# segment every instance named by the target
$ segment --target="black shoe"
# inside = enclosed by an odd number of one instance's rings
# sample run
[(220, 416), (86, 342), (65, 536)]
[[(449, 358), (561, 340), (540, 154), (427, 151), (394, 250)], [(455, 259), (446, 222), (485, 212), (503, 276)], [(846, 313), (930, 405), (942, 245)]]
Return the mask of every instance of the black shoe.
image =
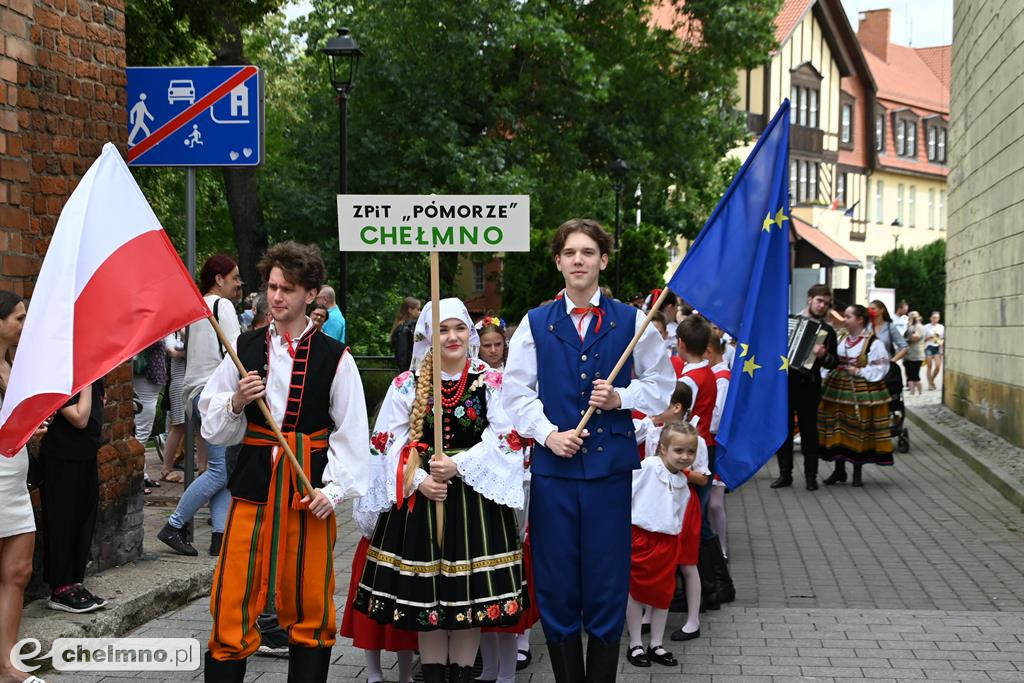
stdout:
[(257, 621), (257, 625), (261, 638), (261, 644), (257, 653), (270, 656), (287, 657), (288, 653), (288, 635), (280, 626), (275, 615), (271, 613), (265, 613), (260, 615)]
[(679, 663), (671, 652), (669, 652), (659, 645), (648, 649), (647, 653), (650, 661), (665, 666), (677, 666)]
[(223, 532), (211, 532), (211, 539), (209, 551), (210, 556), (216, 557), (219, 556), (221, 550), (223, 538)]
[(205, 683), (243, 683), (246, 669), (246, 660), (218, 660), (214, 659), (211, 652), (206, 651), (204, 661), (204, 679)]
[(473, 683), (474, 679), (472, 666), (462, 666), (455, 664), (451, 664), (448, 668), (448, 683)]
[(188, 556), (198, 556), (198, 551), (186, 540), (182, 534), (182, 530), (173, 527), (168, 522), (158, 534), (157, 538), (168, 546), (178, 554)]
[(782, 474), (770, 484), (770, 488), (774, 489), (788, 487), (792, 485), (793, 481), (792, 476), (788, 474)]
[(810, 491), (814, 491), (818, 490), (819, 486), (817, 482), (817, 475), (808, 475), (806, 478), (806, 490)]
[(627, 661), (634, 666), (644, 668), (651, 667), (651, 662), (646, 651), (642, 645), (638, 645), (634, 646), (631, 646), (627, 655)]
[(699, 627), (696, 631), (690, 633), (683, 631), (682, 626), (671, 633), (670, 637), (671, 641), (682, 642), (695, 639), (700, 637), (700, 631)]
[(424, 683), (445, 683), (446, 677), (446, 671), (447, 667), (443, 664), (432, 663), (430, 664), (421, 664), (421, 668), (422, 678)]
[(528, 667), (532, 660), (531, 651), (519, 649), (517, 655), (516, 671), (520, 671)]
[(290, 644), (288, 648), (289, 652), (288, 659), (288, 683), (311, 683), (327, 681), (332, 649), (331, 647), (306, 647)]
[(823, 481), (824, 485), (831, 486), (840, 483), (845, 483), (847, 480), (847, 474), (844, 468), (841, 470), (835, 469), (832, 474)]
[(79, 591), (83, 593), (90, 598), (91, 598), (96, 605), (101, 608), (106, 606), (107, 600), (97, 596), (87, 589), (81, 584), (77, 584)]
[(586, 659), (586, 670), (585, 683), (614, 683), (619, 665), (619, 640), (612, 643), (606, 643), (591, 635), (588, 639)]
[(586, 678), (581, 635), (576, 635), (559, 644), (553, 644), (549, 641), (547, 646), (553, 674), (557, 683), (584, 683)]
[(53, 592), (47, 604), (49, 609), (74, 613), (87, 613), (95, 611), (102, 607), (93, 600), (92, 596), (78, 586), (78, 585), (74, 585), (59, 592)]

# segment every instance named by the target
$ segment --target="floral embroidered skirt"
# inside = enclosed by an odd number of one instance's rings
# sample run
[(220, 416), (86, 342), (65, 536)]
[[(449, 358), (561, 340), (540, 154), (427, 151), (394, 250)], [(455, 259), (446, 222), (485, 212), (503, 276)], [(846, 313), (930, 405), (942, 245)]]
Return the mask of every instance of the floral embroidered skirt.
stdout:
[(408, 499), (401, 510), (395, 506), (381, 514), (368, 549), (366, 562), (353, 604), (354, 608), (380, 623), (403, 629), (422, 631), (441, 629), (451, 630), (516, 624), (527, 602), (520, 541), (514, 510), (484, 498), (457, 477), (452, 480), (444, 506), (445, 530), (440, 546), (436, 543), (435, 503), (418, 493)]
[(843, 370), (834, 370), (824, 380), (818, 414), (818, 433), (822, 459), (848, 461), (857, 464), (893, 465), (893, 447), (890, 429), (890, 395), (884, 382), (868, 382), (860, 377), (855, 377)]

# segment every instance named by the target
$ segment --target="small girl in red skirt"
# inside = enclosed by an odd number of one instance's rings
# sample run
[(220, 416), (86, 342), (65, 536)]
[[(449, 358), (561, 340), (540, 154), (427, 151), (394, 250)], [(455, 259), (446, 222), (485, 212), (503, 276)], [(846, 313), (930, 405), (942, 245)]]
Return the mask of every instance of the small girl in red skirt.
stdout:
[[(650, 667), (652, 661), (665, 666), (674, 666), (678, 664), (673, 654), (664, 649), (663, 642), (669, 607), (674, 593), (676, 565), (683, 564), (688, 603), (697, 606), (689, 612), (699, 612), (700, 583), (695, 564), (699, 539), (699, 511), (699, 503), (692, 505), (697, 499), (692, 493), (687, 474), (698, 458), (699, 438), (693, 426), (680, 420), (667, 423), (661, 428), (656, 457), (645, 457), (639, 470), (634, 470), (632, 486), (632, 517), (633, 531), (630, 594), (627, 606), (626, 623), (630, 639), (628, 661), (635, 666)], [(650, 648), (644, 649), (641, 635), (644, 605), (649, 606), (651, 615)], [(694, 613), (688, 620), (687, 625), (698, 617)]]
[[(367, 683), (382, 683), (381, 650), (397, 653), (399, 673), (398, 683), (413, 683), (413, 655), (418, 646), (418, 633), (378, 623), (353, 607), (353, 602), (366, 562), (367, 552), (379, 515), (371, 501), (387, 494), (383, 492), (384, 482), (382, 466), (385, 458), (380, 457), (371, 460), (370, 486), (366, 496), (353, 502), (353, 518), (361, 535), (353, 560), (349, 590), (339, 634), (344, 637), (351, 638), (354, 646), (364, 650), (366, 663)], [(381, 455), (376, 442), (388, 435), (375, 434), (371, 451), (371, 455)]]

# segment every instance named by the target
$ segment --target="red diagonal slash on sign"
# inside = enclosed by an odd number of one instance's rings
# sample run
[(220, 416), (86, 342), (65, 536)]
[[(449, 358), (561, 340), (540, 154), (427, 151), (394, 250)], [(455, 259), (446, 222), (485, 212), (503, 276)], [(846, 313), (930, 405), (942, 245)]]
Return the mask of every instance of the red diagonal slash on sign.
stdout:
[(139, 143), (129, 149), (127, 154), (129, 163), (134, 161), (158, 144), (227, 94), (237, 86), (258, 73), (258, 67), (251, 65), (247, 65), (206, 95), (184, 110)]

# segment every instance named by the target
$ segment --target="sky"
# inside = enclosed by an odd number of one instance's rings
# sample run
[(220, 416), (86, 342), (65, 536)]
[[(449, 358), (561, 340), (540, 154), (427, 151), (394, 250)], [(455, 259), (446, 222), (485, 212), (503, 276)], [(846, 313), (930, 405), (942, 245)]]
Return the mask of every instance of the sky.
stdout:
[[(841, 0), (848, 19), (855, 32), (857, 28), (859, 12), (872, 9), (890, 8), (892, 12), (890, 41), (897, 44), (919, 47), (925, 47), (950, 44), (952, 40), (953, 8), (953, 0)], [(311, 3), (307, 0), (293, 0), (284, 10), (289, 19), (307, 14), (311, 8)]]
[(890, 42), (915, 47), (927, 47), (951, 44), (953, 28), (953, 0), (841, 0), (852, 28), (857, 31), (859, 12), (867, 10), (888, 8), (892, 10), (890, 26)]

